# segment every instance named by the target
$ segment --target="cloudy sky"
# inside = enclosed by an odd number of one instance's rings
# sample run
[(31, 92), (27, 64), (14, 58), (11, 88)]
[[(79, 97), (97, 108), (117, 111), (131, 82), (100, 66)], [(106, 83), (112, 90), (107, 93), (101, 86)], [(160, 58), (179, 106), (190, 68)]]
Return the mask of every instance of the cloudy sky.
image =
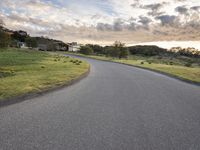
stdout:
[(154, 41), (171, 40), (186, 41), (184, 40), (196, 41), (200, 41), (200, 0), (0, 0), (0, 20), (3, 20), (6, 27), (15, 30), (26, 30), (31, 36), (46, 36), (62, 40), (66, 42), (77, 41), (83, 43), (89, 43), (87, 42), (105, 44), (111, 43), (116, 40), (119, 40), (126, 43), (137, 43)]

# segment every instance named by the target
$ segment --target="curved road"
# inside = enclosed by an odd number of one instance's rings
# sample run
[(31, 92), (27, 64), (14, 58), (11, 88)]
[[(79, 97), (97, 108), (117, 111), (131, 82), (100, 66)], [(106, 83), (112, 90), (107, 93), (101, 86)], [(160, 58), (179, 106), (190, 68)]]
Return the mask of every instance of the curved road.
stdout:
[(153, 72), (124, 65), (89, 59), (87, 59), (91, 65), (91, 72), (89, 76), (73, 86), (49, 93), (39, 97), (19, 103), (0, 108), (0, 150), (200, 150), (200, 87), (182, 82), (172, 78)]

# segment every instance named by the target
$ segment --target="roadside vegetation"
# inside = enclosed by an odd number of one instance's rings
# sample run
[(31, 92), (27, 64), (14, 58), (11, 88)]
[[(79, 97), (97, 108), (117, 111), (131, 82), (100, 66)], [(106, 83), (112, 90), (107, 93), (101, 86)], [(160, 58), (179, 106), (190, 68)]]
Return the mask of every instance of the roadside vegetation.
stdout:
[(61, 85), (66, 84), (70, 81), (77, 78), (84, 73), (88, 71), (89, 66), (86, 62), (75, 59), (70, 57), (66, 57), (59, 55), (51, 54), (46, 52), (42, 52), (31, 50), (26, 49), (6, 48), (0, 48), (0, 100), (25, 94), (31, 92), (38, 92), (54, 87)]
[[(200, 52), (192, 48), (185, 49), (181, 49), (180, 47), (173, 48), (170, 50), (163, 49), (156, 46), (139, 46), (125, 47), (125, 45), (120, 43), (121, 42), (115, 42), (114, 45), (110, 46), (102, 47), (98, 45), (86, 45), (92, 49), (93, 53), (88, 54), (84, 55), (83, 50), (77, 53), (74, 54), (76, 54), (88, 57), (103, 60), (105, 60), (127, 64), (139, 67), (166, 73), (173, 76), (196, 83), (200, 83)], [(120, 55), (120, 51), (122, 55)]]

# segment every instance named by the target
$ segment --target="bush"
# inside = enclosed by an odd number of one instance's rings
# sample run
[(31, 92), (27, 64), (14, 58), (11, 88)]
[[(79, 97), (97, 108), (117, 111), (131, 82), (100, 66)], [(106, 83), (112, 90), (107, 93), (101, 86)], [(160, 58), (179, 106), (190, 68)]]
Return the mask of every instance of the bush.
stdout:
[(130, 53), (134, 55), (134, 54), (138, 54), (148, 56), (152, 56), (159, 55), (168, 54), (169, 52), (165, 49), (161, 48), (157, 46), (150, 45), (148, 46), (135, 46), (129, 47), (129, 49)]
[(89, 44), (85, 45), (93, 49), (93, 52), (98, 55), (99, 54), (104, 54), (104, 47), (101, 46), (96, 44), (96, 45)]
[(187, 67), (191, 67), (192, 65), (192, 63), (190, 62), (188, 62), (184, 65)]
[(128, 48), (124, 47), (120, 48), (120, 53), (119, 58), (128, 58), (129, 53)]
[(80, 51), (80, 53), (87, 55), (90, 55), (94, 53), (92, 52), (94, 52), (92, 48), (88, 46), (81, 46)]
[(120, 52), (119, 48), (118, 48), (111, 46), (109, 46), (105, 48), (105, 52), (106, 56), (115, 57), (119, 57), (120, 53)]
[(8, 47), (8, 46), (10, 42), (10, 36), (5, 32), (0, 30), (0, 47), (4, 47), (2, 48), (7, 47)]
[(36, 48), (37, 47), (37, 43), (36, 39), (31, 37), (27, 37), (25, 40), (27, 46), (29, 47)]

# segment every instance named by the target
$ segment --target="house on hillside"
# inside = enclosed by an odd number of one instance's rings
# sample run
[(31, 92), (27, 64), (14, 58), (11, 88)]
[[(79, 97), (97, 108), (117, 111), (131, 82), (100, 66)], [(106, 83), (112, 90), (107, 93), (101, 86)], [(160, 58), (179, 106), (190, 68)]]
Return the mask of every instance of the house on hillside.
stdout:
[(18, 41), (17, 43), (17, 47), (22, 48), (29, 48), (27, 47), (25, 42), (22, 42)]
[(80, 45), (76, 42), (71, 42), (73, 43), (68, 43), (68, 51), (72, 52), (76, 52), (80, 50)]

